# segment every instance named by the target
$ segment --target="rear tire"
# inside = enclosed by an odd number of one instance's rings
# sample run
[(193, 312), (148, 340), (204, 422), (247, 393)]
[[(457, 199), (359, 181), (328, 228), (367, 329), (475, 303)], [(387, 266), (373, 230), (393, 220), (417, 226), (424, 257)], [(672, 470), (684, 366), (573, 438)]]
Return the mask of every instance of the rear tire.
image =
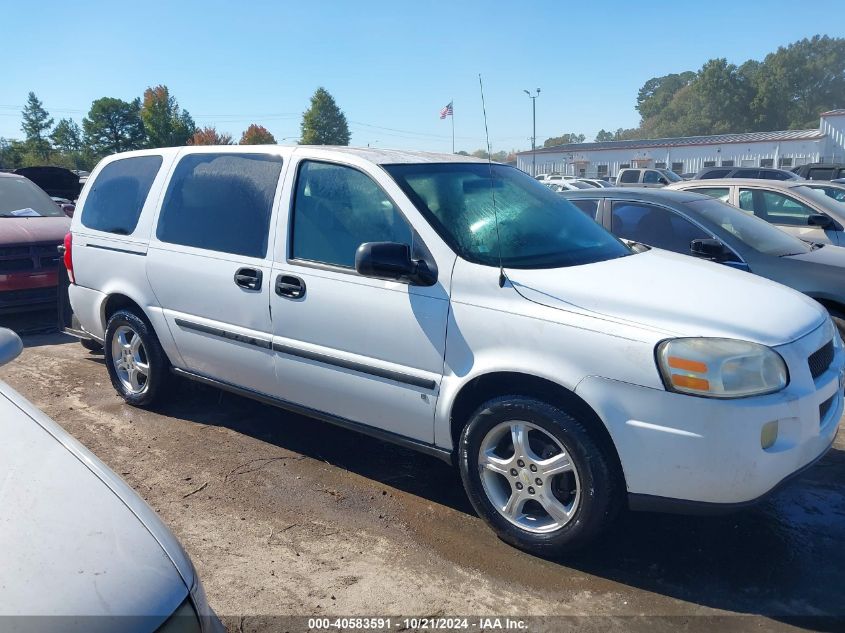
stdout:
[(119, 310), (110, 317), (106, 328), (104, 347), (106, 364), (112, 384), (120, 396), (130, 405), (141, 407), (148, 407), (160, 400), (164, 393), (169, 377), (170, 364), (151, 326), (141, 317), (129, 310)]
[(616, 471), (614, 463), (585, 425), (558, 407), (529, 397), (510, 395), (489, 400), (475, 412), (461, 434), (458, 450), (459, 465), (465, 489), (475, 510), (493, 529), (502, 540), (520, 549), (545, 557), (556, 557), (584, 546), (597, 537), (613, 520), (621, 507), (621, 477)]

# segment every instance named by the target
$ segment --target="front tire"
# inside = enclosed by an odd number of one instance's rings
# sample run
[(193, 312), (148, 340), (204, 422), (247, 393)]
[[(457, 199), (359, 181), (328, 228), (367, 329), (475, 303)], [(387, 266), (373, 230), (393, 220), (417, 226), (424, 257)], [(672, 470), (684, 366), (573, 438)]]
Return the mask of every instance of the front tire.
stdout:
[(163, 394), (169, 373), (169, 362), (151, 326), (143, 319), (132, 311), (119, 310), (110, 317), (106, 328), (104, 347), (106, 364), (112, 384), (120, 396), (130, 405), (141, 407), (148, 407), (158, 401)]
[(459, 465), (464, 485), (474, 509), (493, 529), (502, 540), (520, 549), (545, 557), (556, 557), (582, 547), (597, 537), (612, 521), (621, 505), (619, 490), (620, 478), (611, 459), (595, 440), (586, 426), (560, 408), (529, 397), (512, 395), (489, 400), (477, 410), (463, 430), (459, 444)]

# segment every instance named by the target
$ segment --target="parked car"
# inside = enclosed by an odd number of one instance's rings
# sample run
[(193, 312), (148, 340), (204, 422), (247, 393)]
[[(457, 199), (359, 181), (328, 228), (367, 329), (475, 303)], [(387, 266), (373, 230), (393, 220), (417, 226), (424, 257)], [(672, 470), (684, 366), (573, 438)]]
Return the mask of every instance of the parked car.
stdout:
[(70, 220), (45, 192), (23, 176), (0, 172), (0, 312), (43, 308), (56, 303), (57, 275), (59, 263), (58, 247), (70, 227)]
[(674, 184), (671, 189), (697, 192), (711, 196), (753, 213), (757, 216), (798, 237), (810, 241), (845, 246), (845, 204), (837, 202), (820, 191), (807, 185), (806, 181), (789, 181), (725, 179), (724, 180), (692, 181)]
[(66, 198), (72, 201), (77, 199), (81, 190), (80, 176), (75, 172), (62, 167), (48, 166), (35, 166), (16, 169), (14, 173), (28, 178), (51, 196)]
[(705, 167), (695, 174), (693, 180), (734, 178), (776, 180), (783, 181), (802, 180), (802, 178), (794, 173), (783, 169), (771, 168), (741, 167)]
[(68, 217), (72, 217), (75, 210), (75, 205), (72, 201), (65, 198), (55, 196), (51, 196), (51, 198), (62, 210)]
[(845, 364), (842, 343), (825, 309), (790, 288), (741, 272), (656, 249), (637, 253), (542, 184), (515, 168), (460, 156), (376, 149), (264, 146), (162, 148), (115, 155), (100, 161), (83, 191), (66, 245), (70, 301), (82, 328), (104, 345), (106, 370), (118, 394), (130, 405), (155, 406), (174, 374), (407, 446), (457, 464), (471, 504), (504, 541), (547, 556), (585, 545), (607, 526), (620, 508), (722, 511), (751, 503), (820, 457), (832, 443), (843, 408), (841, 378)]
[[(0, 533), (0, 613), (5, 631), (101, 632), (121, 631), (170, 633), (174, 631), (204, 633), (224, 630), (209, 606), (202, 585), (187, 554), (155, 513), (131, 488), (82, 445), (5, 383), (0, 382), (0, 474), (3, 517)], [(21, 341), (13, 331), (4, 328), (0, 330), (0, 365), (11, 362), (22, 350)]]
[(826, 195), (836, 201), (841, 203), (845, 202), (845, 181), (840, 183), (821, 181), (806, 181), (805, 186), (811, 189), (823, 192)]
[(797, 176), (810, 180), (815, 180), (828, 181), (845, 177), (845, 164), (837, 163), (811, 163), (797, 167), (792, 170)]
[(626, 168), (620, 170), (617, 176), (616, 182), (616, 186), (623, 187), (633, 187), (656, 188), (665, 186), (682, 180), (680, 176), (671, 171), (666, 169), (650, 168)]
[(549, 182), (542, 183), (553, 191), (558, 192), (572, 190), (591, 189), (595, 188), (593, 185), (576, 180), (565, 180), (567, 181)]
[(611, 183), (606, 180), (599, 179), (585, 178), (578, 178), (577, 182), (585, 183), (593, 187), (603, 188), (614, 187)]
[(574, 179), (574, 177), (561, 174), (557, 172), (553, 172), (551, 173), (546, 173), (535, 176), (535, 179), (539, 181), (544, 183), (548, 183), (552, 182), (557, 183)]
[(565, 192), (564, 197), (619, 237), (634, 242), (712, 261), (759, 275), (788, 286), (818, 301), (828, 310), (841, 335), (845, 333), (845, 248), (829, 245), (807, 243), (748, 213), (706, 195), (688, 192), (615, 189), (611, 191), (593, 191)]

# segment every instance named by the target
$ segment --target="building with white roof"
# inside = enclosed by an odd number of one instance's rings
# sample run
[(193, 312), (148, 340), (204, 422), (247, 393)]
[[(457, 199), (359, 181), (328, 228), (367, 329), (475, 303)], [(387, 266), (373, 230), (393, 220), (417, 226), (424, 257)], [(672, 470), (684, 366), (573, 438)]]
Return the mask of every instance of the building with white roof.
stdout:
[(620, 169), (631, 167), (653, 167), (670, 169), (678, 174), (696, 172), (704, 167), (724, 166), (778, 167), (786, 169), (813, 162), (845, 162), (845, 108), (821, 113), (819, 129), (743, 133), (656, 139), (567, 144), (517, 153), (517, 167), (532, 175), (553, 172), (576, 176), (593, 177), (615, 176)]

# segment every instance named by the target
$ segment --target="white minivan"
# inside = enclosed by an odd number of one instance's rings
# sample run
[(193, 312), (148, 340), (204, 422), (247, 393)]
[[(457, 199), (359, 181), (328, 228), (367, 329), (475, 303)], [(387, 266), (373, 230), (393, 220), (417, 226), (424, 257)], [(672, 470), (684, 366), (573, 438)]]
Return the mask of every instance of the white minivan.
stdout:
[(225, 146), (147, 150), (106, 157), (85, 185), (66, 245), (70, 304), (87, 336), (102, 343), (112, 384), (127, 403), (147, 407), (162, 397), (173, 373), (423, 451), (458, 465), (466, 492), (478, 513), (510, 544), (550, 556), (579, 546), (596, 536), (621, 508), (696, 512), (734, 509), (756, 500), (822, 456), (833, 441), (842, 411), (843, 344), (823, 307), (800, 293), (747, 273), (669, 252), (629, 248), (563, 198), (516, 168), (450, 155), (340, 147)]

